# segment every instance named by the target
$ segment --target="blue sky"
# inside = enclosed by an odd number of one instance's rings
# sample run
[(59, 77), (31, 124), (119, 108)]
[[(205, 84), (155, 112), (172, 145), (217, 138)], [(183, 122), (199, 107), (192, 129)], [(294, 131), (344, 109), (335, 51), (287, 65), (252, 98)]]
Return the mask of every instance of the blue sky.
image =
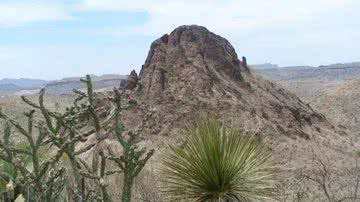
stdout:
[(139, 70), (144, 61), (152, 41), (164, 34), (183, 24), (197, 24), (205, 26), (212, 31), (225, 37), (233, 44), (239, 56), (245, 55), (251, 64), (270, 62), (283, 66), (292, 65), (316, 65), (343, 62), (360, 61), (360, 56), (358, 48), (360, 39), (360, 1), (354, 0), (246, 0), (137, 0), (130, 1), (116, 0), (0, 0), (0, 78), (17, 78), (22, 77), (48, 79), (58, 79), (63, 77), (84, 75), (88, 73), (97, 74), (105, 74), (109, 73), (126, 74), (132, 69)]

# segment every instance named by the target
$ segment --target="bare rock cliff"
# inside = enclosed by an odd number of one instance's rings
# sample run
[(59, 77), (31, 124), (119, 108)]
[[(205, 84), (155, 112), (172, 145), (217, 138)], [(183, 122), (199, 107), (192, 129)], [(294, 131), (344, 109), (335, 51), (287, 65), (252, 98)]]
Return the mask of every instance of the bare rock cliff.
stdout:
[(163, 96), (167, 93), (174, 93), (185, 96), (188, 95), (186, 91), (191, 90), (197, 93), (209, 91), (215, 84), (224, 79), (238, 81), (241, 79), (241, 73), (249, 70), (239, 60), (233, 47), (227, 40), (209, 31), (206, 28), (198, 26), (181, 26), (173, 31), (170, 35), (166, 34), (159, 39), (152, 43), (151, 48), (140, 75), (145, 97), (150, 98), (159, 98), (159, 96)]

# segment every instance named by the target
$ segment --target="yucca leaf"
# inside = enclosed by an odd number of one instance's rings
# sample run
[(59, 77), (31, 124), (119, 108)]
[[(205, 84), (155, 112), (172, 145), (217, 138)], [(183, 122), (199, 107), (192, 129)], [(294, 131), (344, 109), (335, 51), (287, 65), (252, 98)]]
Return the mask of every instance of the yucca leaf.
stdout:
[(257, 137), (246, 135), (242, 135), (240, 131), (232, 128), (225, 128), (215, 116), (211, 115), (196, 123), (195, 126), (188, 129), (188, 138), (185, 145), (170, 148), (163, 157), (161, 172), (163, 180), (163, 192), (174, 200), (185, 199), (188, 201), (217, 201), (221, 199), (225, 201), (242, 201), (271, 199), (274, 195), (275, 187), (273, 173), (273, 167), (271, 159), (271, 151)]

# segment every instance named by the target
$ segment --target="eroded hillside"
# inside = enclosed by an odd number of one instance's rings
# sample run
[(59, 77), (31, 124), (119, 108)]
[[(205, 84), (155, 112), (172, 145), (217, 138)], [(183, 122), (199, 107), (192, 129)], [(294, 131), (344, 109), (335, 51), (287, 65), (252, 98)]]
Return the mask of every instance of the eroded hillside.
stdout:
[(325, 116), (315, 111), (296, 96), (278, 85), (253, 74), (248, 68), (244, 60), (240, 61), (234, 49), (227, 40), (199, 26), (181, 26), (169, 34), (164, 35), (152, 44), (147, 58), (140, 73), (139, 78), (132, 90), (127, 90), (130, 95), (138, 101), (138, 107), (122, 114), (126, 128), (141, 127), (146, 135), (148, 145), (152, 145), (162, 151), (165, 145), (177, 143), (181, 136), (180, 129), (184, 127), (186, 123), (190, 123), (204, 113), (213, 112), (224, 118), (228, 124), (233, 124), (249, 132), (257, 134), (266, 138), (273, 149), (276, 159), (280, 162), (282, 169), (294, 172), (305, 167), (311, 167), (314, 153), (323, 156), (329, 156), (338, 167), (345, 164), (347, 155), (351, 150), (349, 137), (345, 132), (328, 121)]

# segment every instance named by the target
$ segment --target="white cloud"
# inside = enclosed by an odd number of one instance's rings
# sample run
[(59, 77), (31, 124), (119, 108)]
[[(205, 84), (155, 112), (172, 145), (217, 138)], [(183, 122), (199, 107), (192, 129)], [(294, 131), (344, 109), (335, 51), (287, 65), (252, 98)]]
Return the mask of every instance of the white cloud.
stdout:
[(29, 23), (50, 21), (67, 20), (72, 18), (66, 8), (62, 5), (54, 2), (48, 1), (9, 1), (7, 2), (0, 2), (0, 27), (11, 27), (24, 25)]
[(339, 62), (347, 62), (360, 59), (357, 53), (356, 42), (360, 40), (360, 14), (360, 0), (354, 0), (245, 0), (151, 0), (138, 0), (134, 1), (120, 0), (82, 0), (80, 5), (81, 9), (89, 11), (110, 11), (143, 12), (147, 14), (147, 19), (143, 24), (118, 27), (110, 27), (103, 30), (104, 33), (115, 36), (132, 35), (140, 35), (159, 36), (172, 30), (179, 25), (188, 24), (196, 24), (206, 26), (210, 30), (230, 40), (237, 50), (239, 55), (244, 54), (257, 63), (266, 62), (275, 62), (281, 65), (298, 65), (302, 64), (315, 65)]
[[(273, 62), (282, 65), (315, 65), (360, 60), (357, 43), (360, 39), (360, 4), (359, 0), (229, 0), (79, 0), (77, 4), (72, 0), (0, 0), (0, 29), (16, 26), (20, 26), (34, 23), (72, 19), (75, 14), (100, 15), (105, 11), (121, 11), (133, 13), (142, 12), (147, 14), (145, 21), (139, 25), (130, 24), (120, 27), (109, 27), (99, 31), (99, 25), (94, 24), (93, 30), (85, 34), (91, 34), (100, 32), (121, 37), (108, 39), (114, 41), (114, 46), (104, 45), (99, 49), (98, 44), (88, 41), (81, 45), (70, 42), (62, 38), (63, 47), (38, 47), (36, 39), (33, 45), (21, 44), (11, 44), (7, 47), (0, 47), (0, 56), (1, 66), (0, 77), (26, 77), (31, 73), (34, 78), (57, 78), (68, 76), (82, 75), (86, 73), (128, 73), (131, 67), (140, 67), (146, 55), (151, 38), (155, 38), (169, 32), (179, 25), (188, 24), (199, 24), (207, 27), (212, 31), (225, 37), (234, 45), (239, 55), (246, 55), (251, 63)], [(138, 44), (131, 45), (123, 35), (153, 36), (144, 38)], [(53, 40), (52, 44), (60, 44)], [(101, 35), (99, 41), (103, 40)]]
[(355, 0), (305, 0), (301, 1), (295, 0), (254, 0), (250, 1), (246, 0), (199, 0), (195, 1), (191, 0), (174, 1), (164, 0), (155, 0), (151, 1), (147, 0), (128, 1), (124, 0), (83, 0), (81, 6), (83, 9), (96, 10), (142, 11), (148, 13), (148, 19), (143, 25), (118, 28), (111, 31), (120, 34), (135, 34), (158, 35), (168, 31), (179, 25), (186, 24), (199, 24), (207, 27), (216, 32), (224, 34), (249, 33), (260, 29), (285, 26), (290, 27), (304, 26), (306, 24), (311, 24), (314, 20), (331, 21), (335, 20), (339, 13), (346, 15), (350, 12), (358, 12), (360, 8), (360, 2)]

